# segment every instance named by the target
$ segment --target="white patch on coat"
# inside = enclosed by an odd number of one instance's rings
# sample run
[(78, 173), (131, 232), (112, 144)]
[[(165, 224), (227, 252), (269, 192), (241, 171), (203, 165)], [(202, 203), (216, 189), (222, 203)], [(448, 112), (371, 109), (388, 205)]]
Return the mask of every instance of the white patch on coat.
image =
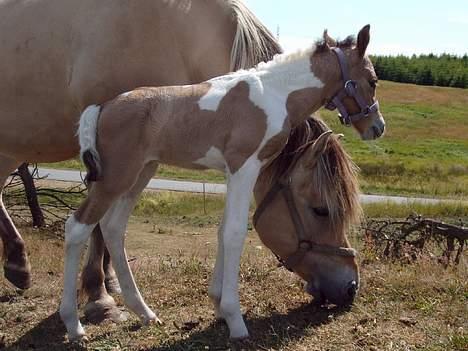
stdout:
[(249, 97), (250, 101), (263, 110), (267, 116), (267, 129), (263, 139), (257, 151), (261, 149), (270, 139), (282, 130), (287, 114), (286, 103), (289, 95), (293, 92), (308, 88), (324, 88), (324, 83), (314, 75), (311, 69), (311, 62), (310, 58), (313, 48), (290, 54), (277, 55), (274, 59), (266, 63), (261, 63), (254, 68), (247, 71), (243, 70), (209, 80), (211, 86), (209, 90), (198, 102), (200, 109), (215, 111), (219, 108), (219, 104), (226, 94), (240, 82), (243, 81), (249, 85)]
[(224, 157), (224, 156), (220, 150), (213, 146), (207, 151), (207, 152), (205, 156), (193, 162), (195, 164), (201, 165), (208, 168), (212, 169), (216, 169), (221, 171), (225, 171), (226, 169), (226, 161)]
[(129, 92), (125, 92), (119, 95), (121, 97), (126, 97), (130, 95), (133, 91), (127, 91)]

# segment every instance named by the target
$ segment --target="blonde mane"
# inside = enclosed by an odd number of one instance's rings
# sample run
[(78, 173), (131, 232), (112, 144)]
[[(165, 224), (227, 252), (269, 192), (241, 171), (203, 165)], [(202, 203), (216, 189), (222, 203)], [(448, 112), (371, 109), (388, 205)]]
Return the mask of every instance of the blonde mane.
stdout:
[[(346, 229), (353, 223), (357, 222), (362, 217), (362, 210), (359, 199), (359, 189), (357, 175), (357, 167), (346, 152), (337, 138), (332, 136), (329, 141), (326, 149), (315, 166), (311, 171), (311, 179), (314, 189), (317, 189), (322, 201), (327, 205), (331, 222), (334, 227)], [(272, 185), (281, 178), (293, 163), (300, 160), (302, 155), (301, 146), (312, 141), (329, 129), (325, 123), (315, 117), (311, 117), (292, 131), (287, 144), (283, 150), (262, 172), (261, 177), (267, 180)]]

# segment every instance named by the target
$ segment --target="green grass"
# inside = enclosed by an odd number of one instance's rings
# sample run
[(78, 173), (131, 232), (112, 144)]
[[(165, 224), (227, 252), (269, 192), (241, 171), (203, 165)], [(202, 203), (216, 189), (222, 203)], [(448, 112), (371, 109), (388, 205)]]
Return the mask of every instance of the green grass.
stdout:
[[(366, 142), (359, 139), (355, 131), (340, 124), (336, 116), (336, 112), (321, 110), (320, 115), (336, 133), (344, 133), (345, 137), (343, 142), (346, 149), (361, 168), (361, 187), (365, 193), (411, 195), (468, 199), (468, 94), (466, 90), (460, 89), (420, 86), (389, 82), (381, 82), (377, 93), (387, 125), (386, 136), (376, 141)], [(156, 176), (163, 178), (191, 180), (211, 182), (224, 182), (224, 175), (215, 171), (201, 171), (183, 170), (175, 167), (161, 166)], [(61, 168), (82, 169), (81, 163), (77, 159), (46, 166)]]
[[(178, 216), (188, 220), (196, 221), (200, 220), (203, 216), (207, 215), (208, 220), (213, 221), (213, 218), (220, 219), (224, 206), (224, 196), (220, 195), (207, 195), (204, 202), (204, 195), (197, 194), (170, 192), (145, 192), (136, 207), (133, 215), (140, 216), (151, 216), (156, 215), (164, 217)], [(461, 219), (466, 223), (468, 220), (468, 204), (459, 202), (446, 202), (435, 204), (424, 204), (416, 203), (398, 204), (391, 202), (385, 202), (381, 203), (364, 205), (364, 216), (374, 218), (404, 218), (413, 213), (417, 213), (427, 217)], [(255, 208), (252, 203), (251, 210)]]
[(388, 82), (381, 82), (377, 93), (387, 125), (386, 135), (379, 140), (368, 142), (360, 141), (353, 129), (342, 126), (337, 119), (335, 112), (321, 111), (320, 115), (335, 132), (345, 134), (344, 146), (361, 169), (361, 186), (364, 192), (373, 193), (466, 198), (468, 193), (468, 94), (462, 89), (427, 87)]

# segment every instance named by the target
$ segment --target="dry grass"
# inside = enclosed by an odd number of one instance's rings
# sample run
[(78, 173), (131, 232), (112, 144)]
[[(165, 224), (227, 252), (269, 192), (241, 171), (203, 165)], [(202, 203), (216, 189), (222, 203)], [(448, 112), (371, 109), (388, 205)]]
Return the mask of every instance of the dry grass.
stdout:
[[(362, 287), (356, 303), (348, 310), (333, 308), (321, 308), (310, 304), (311, 300), (302, 290), (302, 283), (293, 275), (283, 269), (277, 269), (275, 259), (260, 243), (254, 232), (249, 233), (241, 269), (241, 301), (251, 335), (250, 341), (242, 343), (229, 343), (227, 327), (222, 323), (215, 323), (211, 304), (206, 293), (216, 250), (216, 216), (203, 220), (178, 215), (155, 218), (133, 217), (129, 227), (128, 246), (129, 255), (137, 259), (132, 263), (138, 284), (146, 300), (165, 322), (163, 327), (142, 327), (134, 316), (123, 324), (86, 325), (90, 340), (86, 348), (92, 350), (227, 350), (231, 349), (268, 350), (467, 350), (467, 306), (468, 290), (465, 264), (455, 268), (444, 269), (429, 259), (410, 265), (369, 260), (362, 266)], [(62, 243), (57, 237), (62, 229), (41, 231), (21, 227), (27, 241), (34, 270), (34, 287), (23, 293), (17, 292), (3, 280), (0, 281), (0, 336), (6, 350), (57, 350), (83, 348), (78, 345), (70, 345), (64, 342), (64, 329), (56, 312), (62, 285)]]

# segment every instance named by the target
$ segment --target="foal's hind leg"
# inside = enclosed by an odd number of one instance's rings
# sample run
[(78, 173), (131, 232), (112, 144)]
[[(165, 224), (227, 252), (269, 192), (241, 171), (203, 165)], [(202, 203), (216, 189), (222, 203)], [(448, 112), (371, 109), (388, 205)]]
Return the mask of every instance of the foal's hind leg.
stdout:
[(156, 315), (149, 308), (143, 300), (133, 278), (128, 262), (124, 246), (125, 232), (128, 219), (139, 195), (154, 174), (158, 163), (150, 163), (141, 172), (137, 181), (130, 191), (120, 197), (106, 213), (101, 222), (103, 232), (103, 236), (113, 262), (122, 290), (122, 293), (126, 306), (141, 318), (144, 323), (148, 323), (152, 321), (160, 322)]
[(121, 293), (121, 289), (117, 276), (113, 267), (112, 264), (108, 250), (105, 246), (104, 249), (103, 266), (105, 279), (104, 281), (105, 287), (108, 293), (114, 293), (119, 294)]
[[(89, 298), (84, 310), (85, 316), (87, 320), (93, 323), (99, 323), (105, 320), (109, 319), (115, 322), (120, 322), (126, 320), (126, 314), (121, 311), (117, 306), (113, 298), (109, 295), (109, 291), (105, 285), (106, 263), (105, 247), (99, 223), (94, 229), (90, 240), (90, 244), (88, 248), (88, 255), (87, 262), (82, 273), (82, 289)], [(117, 276), (113, 276), (118, 285)], [(111, 265), (108, 259), (107, 265)]]
[(4, 274), (7, 279), (17, 287), (21, 289), (26, 289), (30, 287), (31, 281), (30, 265), (25, 248), (25, 243), (16, 229), (3, 203), (2, 196), (5, 183), (8, 177), (21, 163), (10, 158), (0, 155), (0, 236), (3, 242), (4, 254)]

